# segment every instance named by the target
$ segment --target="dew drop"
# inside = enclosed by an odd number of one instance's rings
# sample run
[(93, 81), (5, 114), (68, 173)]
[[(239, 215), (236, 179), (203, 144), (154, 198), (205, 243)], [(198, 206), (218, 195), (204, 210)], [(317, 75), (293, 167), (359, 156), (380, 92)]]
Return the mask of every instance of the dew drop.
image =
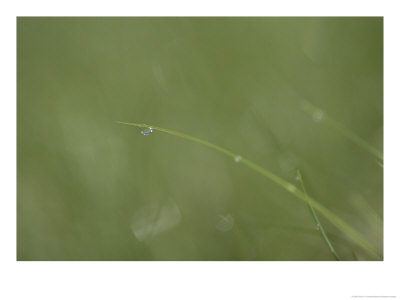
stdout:
[(145, 136), (147, 136), (151, 134), (152, 132), (152, 128), (150, 127), (145, 127), (147, 128), (143, 128), (141, 131), (141, 134)]
[(238, 163), (242, 160), (242, 157), (239, 155), (237, 156), (235, 156), (234, 160), (237, 164)]
[(319, 109), (315, 110), (312, 116), (313, 121), (318, 123), (319, 122), (321, 121), (324, 115), (323, 111)]

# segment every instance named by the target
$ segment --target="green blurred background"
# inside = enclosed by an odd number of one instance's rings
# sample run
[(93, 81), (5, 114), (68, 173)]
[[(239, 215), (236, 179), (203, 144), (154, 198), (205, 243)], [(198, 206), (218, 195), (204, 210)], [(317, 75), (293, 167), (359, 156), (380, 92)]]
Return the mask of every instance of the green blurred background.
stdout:
[[(296, 185), (295, 170), (301, 170), (308, 193), (359, 231), (382, 253), (383, 249), (383, 170), (375, 158), (331, 128), (315, 120), (300, 107), (303, 100), (308, 101), (379, 150), (383, 148), (383, 18), (41, 18), (19, 17), (17, 21), (17, 260), (334, 260), (316, 227), (307, 205), (259, 174), (208, 148), (164, 133), (154, 132), (149, 136), (142, 136), (139, 129), (114, 123), (115, 121), (142, 122), (183, 132), (219, 145), (247, 158)], [(345, 260), (374, 260), (322, 217), (321, 221), (339, 255)]]

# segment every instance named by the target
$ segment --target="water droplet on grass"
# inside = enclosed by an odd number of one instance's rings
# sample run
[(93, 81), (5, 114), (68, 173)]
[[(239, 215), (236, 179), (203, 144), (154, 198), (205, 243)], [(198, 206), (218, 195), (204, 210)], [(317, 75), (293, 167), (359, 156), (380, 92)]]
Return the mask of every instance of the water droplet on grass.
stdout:
[(324, 115), (324, 112), (322, 110), (318, 109), (316, 110), (315, 110), (312, 116), (313, 121), (318, 123), (319, 122), (321, 121)]
[(237, 164), (238, 163), (241, 161), (242, 157), (239, 155), (235, 157), (234, 160)]
[(150, 127), (145, 127), (147, 128), (143, 128), (141, 131), (141, 134), (145, 136), (147, 136), (151, 134), (152, 132), (152, 128)]

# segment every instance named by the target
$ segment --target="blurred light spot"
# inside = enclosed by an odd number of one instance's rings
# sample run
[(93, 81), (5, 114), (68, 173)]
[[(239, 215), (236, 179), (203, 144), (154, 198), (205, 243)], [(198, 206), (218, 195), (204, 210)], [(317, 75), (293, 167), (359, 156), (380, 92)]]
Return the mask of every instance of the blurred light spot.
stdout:
[(324, 114), (322, 110), (318, 109), (312, 114), (312, 117), (313, 121), (318, 123), (319, 122), (323, 119)]
[(226, 232), (231, 230), (233, 228), (234, 222), (232, 215), (228, 214), (226, 215), (221, 215), (219, 216), (220, 218), (216, 225), (216, 229), (222, 232)]
[(159, 63), (155, 61), (152, 65), (152, 71), (155, 78), (158, 84), (165, 90), (167, 89), (167, 85), (165, 77), (160, 64)]
[(171, 229), (180, 223), (181, 217), (181, 213), (178, 207), (174, 202), (169, 202), (171, 203), (157, 205), (159, 206), (146, 207), (138, 211), (132, 218), (131, 229), (136, 238), (140, 241), (144, 241), (161, 233), (167, 231)]
[(238, 163), (241, 161), (242, 157), (239, 155), (235, 157), (234, 160), (237, 164)]

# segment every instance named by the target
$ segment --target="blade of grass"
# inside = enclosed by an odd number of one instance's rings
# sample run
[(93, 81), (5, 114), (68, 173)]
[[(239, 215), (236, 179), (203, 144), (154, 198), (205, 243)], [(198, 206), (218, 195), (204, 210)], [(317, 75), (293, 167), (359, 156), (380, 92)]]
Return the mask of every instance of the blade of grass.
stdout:
[(341, 219), (324, 206), (320, 204), (290, 183), (253, 162), (239, 155), (214, 144), (192, 136), (168, 129), (141, 123), (124, 122), (116, 121), (117, 123), (130, 126), (134, 126), (140, 128), (147, 128), (183, 138), (197, 143), (220, 152), (229, 157), (233, 158), (235, 162), (243, 164), (269, 179), (296, 197), (311, 205), (322, 215), (340, 230), (352, 241), (362, 248), (372, 256), (381, 260), (379, 253), (363, 236)]
[[(308, 202), (308, 206), (310, 210), (317, 227), (321, 234), (331, 253), (332, 253), (336, 260), (340, 261), (340, 258), (335, 250), (326, 233), (323, 226), (322, 225), (315, 210), (312, 205)], [(304, 193), (307, 194), (300, 170), (297, 170), (297, 177)]]
[(382, 153), (367, 142), (358, 136), (353, 132), (335, 120), (328, 116), (325, 112), (311, 104), (310, 102), (304, 100), (302, 107), (304, 111), (308, 113), (313, 117), (315, 121), (323, 123), (342, 134), (345, 137), (361, 148), (373, 155), (381, 161), (383, 161), (383, 153)]

